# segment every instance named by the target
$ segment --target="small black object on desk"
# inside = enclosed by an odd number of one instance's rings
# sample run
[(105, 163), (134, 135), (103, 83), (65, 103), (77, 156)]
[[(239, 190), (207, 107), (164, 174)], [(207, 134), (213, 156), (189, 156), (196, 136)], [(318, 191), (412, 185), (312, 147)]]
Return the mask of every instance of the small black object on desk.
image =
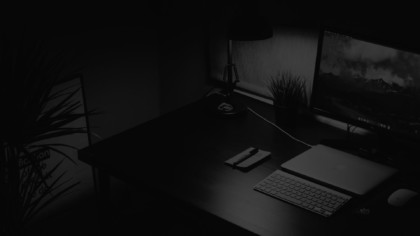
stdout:
[(237, 168), (241, 170), (247, 171), (255, 167), (271, 155), (271, 153), (254, 147), (250, 147), (225, 161), (225, 165), (226, 164), (233, 167), (233, 168)]
[(245, 104), (240, 101), (237, 96), (233, 95), (228, 95), (221, 91), (219, 92), (215, 92), (208, 95), (205, 99), (205, 104), (206, 110), (214, 114), (225, 117), (233, 117), (240, 116), (245, 114), (247, 110)]
[(240, 163), (245, 160), (249, 158), (255, 154), (258, 153), (258, 148), (252, 148), (248, 153), (244, 155), (239, 159), (234, 162), (233, 165), (235, 167)]

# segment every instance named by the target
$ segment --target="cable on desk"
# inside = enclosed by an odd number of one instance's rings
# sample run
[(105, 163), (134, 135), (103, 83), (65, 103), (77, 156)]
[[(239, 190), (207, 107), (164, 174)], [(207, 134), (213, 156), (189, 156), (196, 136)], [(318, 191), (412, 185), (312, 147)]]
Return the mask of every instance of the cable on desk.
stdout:
[(270, 124), (282, 132), (286, 135), (293, 140), (301, 143), (309, 147), (311, 147), (313, 146), (303, 141), (296, 138), (278, 126), (265, 118), (250, 108), (248, 106), (247, 109), (253, 113), (253, 114)]

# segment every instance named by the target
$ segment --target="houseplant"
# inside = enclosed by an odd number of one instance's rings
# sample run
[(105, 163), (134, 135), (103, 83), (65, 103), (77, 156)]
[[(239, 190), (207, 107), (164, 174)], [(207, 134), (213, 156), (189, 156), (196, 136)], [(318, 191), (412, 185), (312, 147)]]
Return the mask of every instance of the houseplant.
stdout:
[(52, 89), (67, 77), (63, 72), (64, 65), (62, 56), (49, 56), (44, 50), (39, 43), (27, 44), (23, 40), (18, 42), (19, 46), (3, 38), (0, 42), (0, 105), (2, 112), (0, 120), (0, 235), (19, 235), (23, 234), (27, 225), (37, 214), (63, 195), (79, 184), (66, 177), (64, 173), (57, 173), (62, 161), (45, 171), (44, 161), (38, 158), (38, 154), (45, 151), (58, 153), (62, 157), (74, 162), (63, 150), (63, 148), (76, 148), (68, 144), (55, 142), (55, 138), (67, 135), (87, 132), (86, 127), (68, 127), (71, 123), (93, 112), (79, 113), (78, 108), (82, 105), (73, 99), (78, 90), (68, 88), (57, 91)]
[(276, 110), (276, 121), (281, 124), (281, 123), (292, 124), (296, 121), (297, 115), (302, 109), (306, 107), (307, 103), (306, 82), (301, 76), (293, 74), (289, 71), (285, 71), (277, 74), (277, 75), (272, 77), (269, 81), (268, 87), (271, 94), (274, 106)]

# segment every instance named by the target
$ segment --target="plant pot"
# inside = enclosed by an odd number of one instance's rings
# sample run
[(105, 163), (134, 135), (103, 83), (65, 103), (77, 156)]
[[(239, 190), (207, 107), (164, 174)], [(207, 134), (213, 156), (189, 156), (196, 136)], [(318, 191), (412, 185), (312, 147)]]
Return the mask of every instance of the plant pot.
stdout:
[(298, 114), (299, 113), (297, 108), (293, 107), (275, 106), (275, 123), (280, 126), (283, 127), (293, 127), (295, 126), (297, 122)]

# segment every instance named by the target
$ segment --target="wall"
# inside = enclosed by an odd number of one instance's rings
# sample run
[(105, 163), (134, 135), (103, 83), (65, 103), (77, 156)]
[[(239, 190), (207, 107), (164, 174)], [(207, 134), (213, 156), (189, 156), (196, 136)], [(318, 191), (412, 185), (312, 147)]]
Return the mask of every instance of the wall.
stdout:
[[(26, 32), (26, 37), (32, 37), (45, 43), (45, 50), (47, 55), (61, 53), (66, 63), (65, 72), (79, 71), (83, 74), (84, 78), (88, 109), (98, 109), (102, 114), (91, 118), (92, 130), (103, 138), (109, 137), (115, 134), (159, 115), (159, 90), (158, 51), (156, 17), (147, 5), (143, 7), (144, 14), (133, 14), (134, 12), (123, 12), (122, 8), (110, 8), (100, 5), (93, 11), (85, 8), (73, 11), (72, 8), (61, 11), (52, 11), (44, 14), (40, 13), (40, 17), (29, 14), (24, 17), (29, 20), (22, 23)], [(138, 12), (142, 11), (141, 7), (137, 7)], [(94, 137), (93, 143), (99, 140)]]
[(197, 0), (195, 1), (164, 1), (168, 4), (161, 8), (159, 23), (158, 39), (159, 43), (159, 58), (160, 98), (160, 107), (161, 115), (186, 104), (193, 102), (202, 97), (209, 90), (208, 79), (208, 20), (209, 14), (207, 2), (203, 0)]
[[(106, 138), (158, 116), (160, 111), (159, 104), (160, 97), (159, 84), (157, 44), (154, 40), (154, 32), (147, 32), (143, 38), (143, 28), (121, 27), (116, 27), (100, 29), (87, 33), (83, 35), (86, 39), (83, 43), (84, 50), (83, 55), (87, 62), (87, 66), (84, 70), (86, 98), (89, 109), (98, 109), (101, 114), (90, 117), (91, 130), (96, 133), (102, 138)], [(98, 141), (94, 135), (92, 138), (94, 143)]]
[[(22, 23), (33, 37), (38, 37), (45, 41), (49, 52), (54, 53), (64, 51), (68, 67), (64, 69), (68, 72), (80, 67), (84, 77), (88, 108), (100, 110), (101, 115), (90, 117), (91, 129), (102, 138), (106, 138), (191, 102), (203, 96), (206, 90), (207, 68), (207, 30), (206, 13), (204, 1), (195, 1), (191, 3), (178, 3), (172, 0), (146, 2), (142, 5), (131, 6), (113, 5), (103, 5), (75, 11), (67, 10), (61, 14), (47, 14), (31, 22)], [(100, 139), (94, 136), (92, 141), (97, 143)]]

